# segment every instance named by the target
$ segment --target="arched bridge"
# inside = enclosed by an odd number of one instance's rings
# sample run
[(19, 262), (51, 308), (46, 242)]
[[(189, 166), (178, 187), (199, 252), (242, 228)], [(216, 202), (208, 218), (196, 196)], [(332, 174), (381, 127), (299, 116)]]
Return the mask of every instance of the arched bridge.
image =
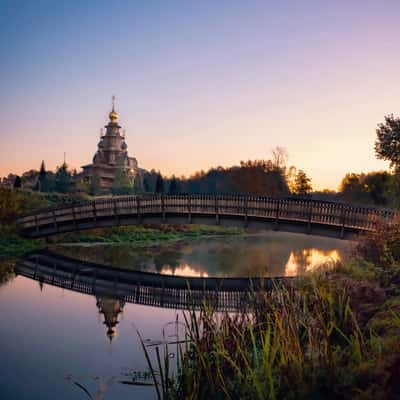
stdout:
[(189, 224), (194, 223), (261, 228), (308, 233), (319, 235), (348, 238), (356, 233), (374, 230), (378, 219), (392, 219), (396, 213), (392, 210), (357, 206), (341, 203), (321, 201), (309, 199), (280, 199), (251, 195), (155, 195), (124, 196), (101, 198), (90, 201), (70, 204), (44, 210), (19, 218), (17, 222), (19, 231), (26, 236), (33, 238), (47, 237), (55, 234), (94, 228), (124, 225), (169, 223), (174, 224)]

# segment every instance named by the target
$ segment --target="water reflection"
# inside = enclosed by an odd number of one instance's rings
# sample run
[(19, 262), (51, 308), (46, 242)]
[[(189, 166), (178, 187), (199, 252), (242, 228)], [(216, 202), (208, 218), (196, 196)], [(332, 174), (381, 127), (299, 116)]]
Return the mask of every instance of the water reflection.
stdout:
[[(109, 279), (96, 274), (85, 265), (65, 271), (55, 259), (46, 259), (41, 272), (34, 259), (27, 266), (26, 275), (10, 280), (14, 275), (11, 268), (0, 269), (0, 282), (8, 282), (0, 286), (0, 313), (4, 322), (0, 331), (0, 343), (7, 343), (2, 348), (3, 365), (0, 369), (2, 380), (0, 387), (0, 398), (9, 399), (39, 398), (43, 400), (69, 400), (81, 397), (82, 393), (63, 378), (71, 374), (94, 393), (98, 384), (92, 377), (100, 378), (121, 377), (126, 368), (141, 371), (148, 370), (141, 345), (133, 328), (133, 324), (146, 339), (161, 340), (164, 329), (171, 321), (184, 320), (179, 308), (185, 308), (185, 296), (179, 294), (179, 290), (163, 287), (161, 279), (157, 287), (146, 284), (141, 278), (126, 287), (121, 280)], [(162, 279), (184, 280), (179, 276), (261, 276), (262, 274), (280, 276), (301, 274), (313, 268), (318, 263), (327, 259), (337, 260), (346, 256), (346, 243), (329, 239), (277, 233), (271, 235), (221, 239), (215, 238), (193, 242), (183, 242), (141, 249), (128, 246), (75, 248), (67, 247), (61, 249), (67, 256), (90, 260), (94, 262), (139, 270), (163, 273)], [(118, 400), (126, 398), (154, 399), (153, 388), (137, 387), (133, 390), (131, 386), (114, 384), (105, 395), (108, 400)], [(223, 307), (245, 304), (247, 299), (237, 292), (213, 299)], [(122, 275), (108, 270), (113, 277)]]
[(103, 314), (104, 318), (104, 323), (107, 328), (106, 334), (110, 341), (110, 343), (117, 333), (116, 327), (119, 322), (118, 318), (120, 313), (122, 313), (125, 302), (123, 299), (108, 297), (97, 297), (96, 305), (98, 308), (100, 314)]
[(14, 262), (10, 261), (0, 260), (0, 286), (4, 285), (5, 284), (14, 277)]
[(198, 277), (269, 277), (300, 275), (315, 269), (322, 264), (336, 262), (346, 257), (348, 243), (336, 239), (316, 237), (294, 234), (272, 232), (260, 235), (254, 235), (226, 238), (209, 238), (192, 241), (183, 241), (163, 244), (156, 247), (135, 247), (131, 245), (109, 245), (65, 246), (57, 247), (56, 251), (67, 256), (76, 257), (81, 260), (95, 262), (119, 268), (159, 273), (179, 276)]
[(305, 249), (291, 252), (288, 260), (285, 266), (285, 276), (293, 276), (302, 275), (308, 272), (310, 272), (323, 265), (328, 266), (341, 261), (342, 257), (338, 250), (330, 250), (326, 251), (317, 249)]

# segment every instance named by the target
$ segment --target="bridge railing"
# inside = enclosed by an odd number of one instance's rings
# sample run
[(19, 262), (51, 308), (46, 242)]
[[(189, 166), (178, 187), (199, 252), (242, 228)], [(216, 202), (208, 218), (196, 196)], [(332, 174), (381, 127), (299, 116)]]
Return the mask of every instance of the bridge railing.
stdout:
[(268, 197), (251, 195), (211, 195), (207, 194), (185, 195), (155, 195), (123, 196), (97, 199), (85, 202), (72, 204), (41, 211), (19, 218), (17, 222), (20, 230), (26, 231), (53, 226), (56, 231), (59, 225), (76, 224), (86, 221), (94, 221), (105, 218), (122, 218), (128, 216), (139, 217), (149, 215), (159, 215), (176, 214), (192, 216), (199, 215), (231, 216), (245, 219), (249, 218), (303, 222), (309, 224), (317, 224), (328, 225), (359, 230), (374, 230), (378, 220), (392, 218), (397, 214), (393, 210), (356, 206), (347, 204), (312, 200), (313, 199), (277, 199)]

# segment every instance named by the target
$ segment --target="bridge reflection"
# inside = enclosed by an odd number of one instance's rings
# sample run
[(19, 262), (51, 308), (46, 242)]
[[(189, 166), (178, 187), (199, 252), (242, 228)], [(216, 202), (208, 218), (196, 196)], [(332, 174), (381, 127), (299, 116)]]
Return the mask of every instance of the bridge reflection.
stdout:
[[(275, 283), (269, 278), (225, 278), (189, 277), (165, 275), (154, 273), (116, 269), (59, 255), (46, 250), (29, 254), (16, 262), (15, 273), (43, 283), (86, 294), (95, 296), (100, 311), (105, 317), (112, 337), (112, 330), (117, 323), (117, 315), (122, 309), (125, 303), (132, 303), (166, 308), (185, 309), (189, 307), (199, 309), (204, 299), (219, 311), (237, 311), (246, 307), (252, 291), (262, 289), (269, 290)], [(275, 282), (288, 281), (292, 278), (274, 278)], [(116, 312), (115, 316), (109, 317), (111, 312)], [(115, 299), (111, 303), (108, 299)]]

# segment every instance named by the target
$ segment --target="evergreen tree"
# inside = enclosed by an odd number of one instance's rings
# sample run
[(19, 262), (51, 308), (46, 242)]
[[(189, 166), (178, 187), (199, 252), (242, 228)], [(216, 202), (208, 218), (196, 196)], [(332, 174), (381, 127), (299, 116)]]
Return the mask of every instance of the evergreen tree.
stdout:
[(44, 161), (42, 161), (38, 177), (38, 178), (37, 184), (38, 182), (37, 189), (42, 192), (46, 192), (50, 189), (49, 188), (47, 177), (47, 173), (45, 167)]
[(138, 173), (135, 177), (133, 185), (133, 193), (138, 194), (140, 194), (144, 192), (144, 186), (143, 179), (142, 175)]
[(161, 175), (160, 172), (158, 172), (156, 180), (155, 191), (157, 193), (164, 193), (164, 180)]
[(151, 192), (151, 188), (148, 176), (147, 177), (147, 173), (143, 178), (143, 189), (145, 193)]
[(131, 182), (129, 178), (126, 173), (122, 170), (118, 170), (118, 172), (116, 173), (114, 181), (111, 190), (114, 195), (122, 195), (131, 194), (133, 191), (133, 187)]
[(55, 191), (61, 193), (68, 193), (71, 189), (71, 175), (69, 171), (68, 170), (66, 163), (63, 163), (62, 166), (57, 169), (55, 181)]
[(89, 185), (89, 193), (93, 196), (95, 196), (99, 194), (101, 190), (100, 182), (100, 178), (98, 174), (96, 172), (92, 174)]
[(20, 176), (18, 174), (15, 178), (13, 185), (13, 188), (16, 189), (23, 187), (22, 186), (22, 181)]
[(180, 185), (178, 179), (174, 176), (172, 176), (169, 186), (168, 193), (171, 194), (176, 194), (180, 193)]

